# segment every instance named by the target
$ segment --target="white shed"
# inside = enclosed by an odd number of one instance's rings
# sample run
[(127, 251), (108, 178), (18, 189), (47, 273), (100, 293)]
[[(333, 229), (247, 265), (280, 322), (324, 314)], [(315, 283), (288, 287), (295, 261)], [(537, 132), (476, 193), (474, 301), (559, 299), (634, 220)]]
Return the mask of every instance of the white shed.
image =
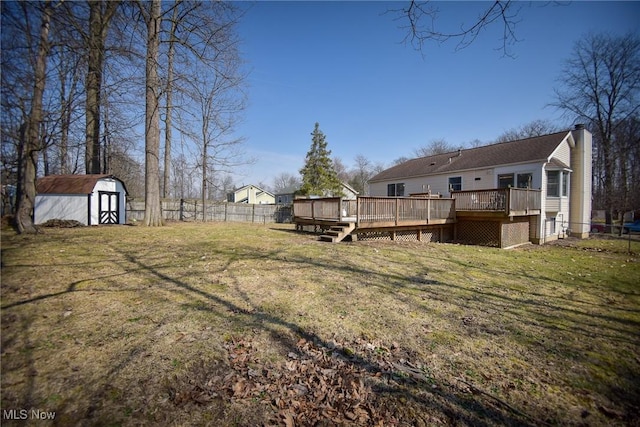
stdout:
[(93, 174), (89, 175), (49, 175), (37, 180), (37, 192), (34, 209), (34, 224), (41, 224), (51, 219), (74, 220), (86, 225), (111, 224), (124, 224), (126, 220), (126, 189), (123, 182), (112, 175), (104, 174)]

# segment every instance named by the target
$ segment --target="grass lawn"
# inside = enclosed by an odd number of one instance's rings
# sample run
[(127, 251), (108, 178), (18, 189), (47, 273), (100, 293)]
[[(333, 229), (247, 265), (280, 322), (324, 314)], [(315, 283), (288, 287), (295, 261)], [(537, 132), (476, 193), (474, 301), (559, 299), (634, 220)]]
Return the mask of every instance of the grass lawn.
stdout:
[(1, 309), (2, 425), (24, 425), (24, 421), (9, 420), (26, 413), (32, 422), (38, 411), (55, 412), (55, 419), (37, 425), (393, 425), (640, 425), (640, 242), (623, 241), (598, 238), (508, 250), (463, 245), (392, 242), (321, 243), (314, 235), (294, 232), (292, 226), (215, 223), (171, 223), (165, 227), (118, 226), (46, 230), (37, 236), (18, 236), (8, 229), (2, 232)]

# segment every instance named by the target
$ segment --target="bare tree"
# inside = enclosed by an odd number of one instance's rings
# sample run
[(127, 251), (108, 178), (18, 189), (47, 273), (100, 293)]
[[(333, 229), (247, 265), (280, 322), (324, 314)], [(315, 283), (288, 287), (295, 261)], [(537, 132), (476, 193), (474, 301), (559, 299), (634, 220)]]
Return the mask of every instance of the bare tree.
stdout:
[(120, 144), (112, 146), (110, 155), (112, 164), (110, 172), (126, 183), (127, 195), (133, 197), (144, 197), (145, 191), (144, 166), (131, 155), (125, 146)]
[(85, 160), (86, 173), (101, 173), (100, 156), (100, 112), (105, 51), (105, 42), (110, 22), (119, 5), (119, 1), (88, 0), (89, 8), (89, 30), (87, 39), (88, 49), (88, 71), (86, 77), (86, 152)]
[(414, 150), (414, 155), (417, 157), (422, 157), (431, 156), (437, 154), (441, 154), (454, 151), (460, 148), (449, 144), (446, 140), (442, 139), (433, 139), (426, 145)]
[(224, 73), (219, 67), (210, 74), (205, 69), (200, 76), (192, 79), (190, 94), (191, 99), (197, 103), (197, 109), (193, 113), (191, 123), (198, 126), (198, 130), (190, 129), (180, 129), (187, 135), (201, 148), (200, 167), (202, 172), (201, 189), (201, 195), (203, 206), (203, 220), (206, 219), (206, 201), (215, 173), (221, 174), (230, 172), (233, 168), (244, 163), (243, 153), (240, 149), (243, 140), (232, 135), (240, 114), (244, 109), (245, 104), (244, 95), (238, 92), (242, 79), (242, 75), (231, 69), (238, 65), (232, 61), (227, 64), (230, 68)]
[(146, 75), (146, 94), (145, 131), (145, 209), (144, 226), (163, 226), (163, 220), (161, 208), (160, 189), (159, 157), (160, 151), (160, 134), (159, 111), (160, 87), (158, 73), (158, 63), (160, 35), (161, 7), (161, 0), (152, 0), (147, 11), (143, 10), (147, 26)]
[(351, 173), (350, 185), (361, 194), (364, 195), (368, 194), (368, 190), (367, 185), (368, 181), (373, 175), (373, 164), (363, 155), (360, 154), (355, 157), (355, 166)]
[(275, 194), (288, 193), (292, 193), (299, 189), (301, 185), (300, 177), (290, 173), (284, 172), (277, 175), (273, 178), (273, 183), (271, 187), (274, 193)]
[(182, 152), (172, 159), (172, 189), (174, 197), (183, 199), (186, 198), (195, 198), (198, 194), (194, 187), (194, 183), (196, 180), (196, 169), (191, 165), (186, 156)]
[(624, 201), (615, 198), (615, 188), (622, 183), (616, 182), (616, 156), (627, 154), (619, 152), (618, 140), (615, 136), (623, 125), (640, 112), (640, 105), (638, 97), (640, 93), (640, 38), (636, 35), (630, 34), (619, 37), (600, 34), (588, 34), (576, 43), (571, 57), (566, 62), (559, 80), (561, 87), (555, 91), (556, 99), (554, 105), (576, 120), (588, 124), (594, 135), (594, 150), (601, 161), (602, 172), (603, 205), (606, 213), (606, 223), (610, 225), (615, 210), (623, 207)]
[(53, 5), (49, 1), (45, 1), (41, 16), (41, 22), (37, 54), (35, 58), (33, 90), (31, 101), (31, 107), (26, 128), (23, 127), (24, 131), (21, 136), (21, 147), (19, 159), (17, 212), (15, 218), (15, 225), (18, 233), (36, 233), (37, 229), (34, 224), (33, 211), (35, 205), (38, 153), (41, 148), (40, 139), (40, 132), (42, 117), (42, 104), (46, 81), (46, 71), (47, 57), (49, 53), (49, 31)]
[(350, 179), (350, 175), (348, 170), (342, 159), (336, 156), (332, 160), (333, 164), (333, 168), (335, 171), (340, 182), (348, 182)]
[(518, 41), (515, 34), (515, 29), (522, 6), (517, 2), (510, 0), (495, 0), (487, 6), (487, 3), (477, 3), (482, 5), (477, 19), (467, 24), (462, 24), (459, 28), (441, 29), (437, 27), (438, 16), (440, 11), (434, 2), (411, 0), (406, 7), (389, 10), (398, 15), (398, 19), (402, 22), (401, 28), (407, 32), (403, 42), (409, 43), (417, 50), (423, 51), (425, 43), (432, 42), (443, 43), (450, 40), (454, 40), (458, 42), (456, 49), (463, 49), (472, 44), (486, 28), (494, 24), (502, 26), (502, 44), (500, 48), (504, 54), (510, 56), (509, 46)]
[(165, 91), (166, 95), (165, 116), (165, 135), (164, 158), (164, 174), (163, 197), (168, 197), (169, 190), (171, 163), (171, 151), (173, 123), (172, 125), (173, 106), (174, 70), (175, 46), (177, 41), (176, 34), (178, 25), (179, 9), (179, 5), (183, 2), (180, 0), (175, 0), (170, 26), (168, 45), (167, 62), (167, 74)]
[(499, 136), (497, 137), (495, 142), (506, 142), (533, 137), (540, 136), (556, 132), (560, 130), (557, 126), (545, 120), (538, 119), (516, 128), (513, 128), (504, 132)]

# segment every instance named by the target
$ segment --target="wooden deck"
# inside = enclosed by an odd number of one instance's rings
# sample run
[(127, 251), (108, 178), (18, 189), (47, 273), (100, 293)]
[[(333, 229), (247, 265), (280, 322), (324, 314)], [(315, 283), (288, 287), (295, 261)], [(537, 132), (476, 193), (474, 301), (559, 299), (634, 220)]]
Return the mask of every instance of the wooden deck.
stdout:
[[(308, 226), (314, 226), (315, 231), (319, 230), (327, 233), (320, 238), (329, 241), (340, 241), (350, 234), (390, 231), (416, 231), (419, 237), (423, 231), (438, 231), (437, 227), (450, 226), (456, 223), (458, 217), (480, 217), (493, 220), (512, 217), (538, 215), (541, 208), (541, 192), (538, 190), (508, 188), (502, 189), (452, 192), (453, 198), (407, 197), (377, 197), (363, 196), (353, 200), (343, 200), (339, 198), (296, 199), (293, 204), (293, 221), (298, 229)], [(442, 236), (443, 231), (441, 227), (439, 232)]]
[[(352, 224), (349, 231), (357, 233), (366, 230), (396, 229), (422, 227), (455, 223), (454, 199), (419, 198), (413, 197), (373, 197), (363, 196), (353, 200), (344, 200), (340, 198), (294, 199), (293, 212), (293, 221), (299, 229), (306, 225), (312, 225), (330, 231), (346, 224)], [(341, 234), (331, 241), (338, 241), (347, 236)]]

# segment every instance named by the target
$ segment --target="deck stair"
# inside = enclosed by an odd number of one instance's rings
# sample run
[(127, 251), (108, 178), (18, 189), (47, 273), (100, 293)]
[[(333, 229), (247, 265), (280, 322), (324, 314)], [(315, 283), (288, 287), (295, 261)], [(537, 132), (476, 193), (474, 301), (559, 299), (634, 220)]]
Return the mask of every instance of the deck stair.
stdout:
[(356, 227), (355, 223), (351, 222), (340, 222), (335, 225), (330, 227), (331, 228), (319, 237), (321, 241), (336, 243), (341, 241), (353, 231)]

